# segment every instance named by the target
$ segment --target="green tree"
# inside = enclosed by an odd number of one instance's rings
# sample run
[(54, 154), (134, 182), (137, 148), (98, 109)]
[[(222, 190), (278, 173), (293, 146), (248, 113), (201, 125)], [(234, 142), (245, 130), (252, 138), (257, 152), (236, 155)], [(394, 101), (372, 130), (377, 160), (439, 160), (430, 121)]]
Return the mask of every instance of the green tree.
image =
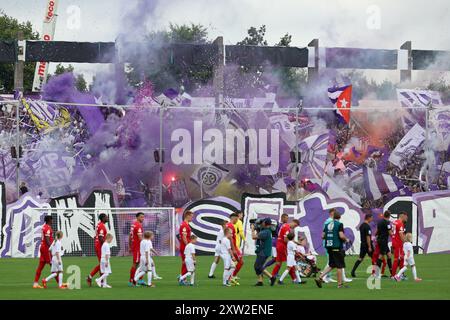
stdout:
[(64, 67), (60, 62), (56, 67), (54, 74), (55, 76), (60, 75), (67, 72), (72, 72), (74, 71), (74, 67), (70, 64), (66, 67)]
[(182, 65), (174, 62), (171, 56), (167, 54), (163, 55), (156, 49), (172, 44), (181, 44), (185, 43), (202, 44), (212, 43), (208, 37), (208, 33), (207, 28), (200, 24), (191, 24), (185, 25), (170, 24), (168, 29), (150, 33), (146, 38), (156, 50), (152, 53), (139, 56), (129, 64), (130, 67), (127, 76), (129, 83), (133, 86), (137, 87), (147, 79), (152, 82), (155, 92), (161, 92), (168, 88), (183, 89), (189, 92), (193, 92), (209, 82), (212, 78), (213, 71), (212, 66), (196, 65)]
[[(39, 39), (39, 34), (33, 30), (31, 22), (20, 22), (16, 19), (7, 15), (2, 11), (0, 9), (0, 41), (16, 41), (18, 32), (22, 30), (25, 40), (35, 40)], [(0, 91), (11, 92), (14, 90), (14, 64), (0, 63)], [(24, 90), (27, 91), (31, 90), (32, 86), (35, 68), (35, 63), (25, 63), (24, 68)]]
[(88, 86), (83, 74), (75, 74), (74, 70), (74, 67), (70, 64), (66, 67), (61, 63), (59, 63), (56, 67), (54, 72), (53, 75), (48, 75), (47, 81), (53, 76), (57, 76), (66, 73), (71, 72), (69, 73), (74, 73), (76, 78), (75, 82), (75, 86), (79, 92), (84, 92), (88, 91)]
[[(304, 89), (307, 85), (307, 72), (305, 68), (283, 67), (277, 67), (273, 70), (278, 77), (280, 84), (280, 94), (296, 98), (300, 98)], [(279, 42), (274, 45), (276, 46), (285, 47), (289, 47), (291, 43), (292, 39), (292, 35), (287, 33), (280, 38)]]
[(268, 44), (267, 40), (265, 39), (266, 27), (267, 26), (263, 25), (258, 29), (254, 27), (250, 27), (247, 32), (247, 36), (241, 41), (236, 44), (238, 45), (256, 45), (267, 46)]

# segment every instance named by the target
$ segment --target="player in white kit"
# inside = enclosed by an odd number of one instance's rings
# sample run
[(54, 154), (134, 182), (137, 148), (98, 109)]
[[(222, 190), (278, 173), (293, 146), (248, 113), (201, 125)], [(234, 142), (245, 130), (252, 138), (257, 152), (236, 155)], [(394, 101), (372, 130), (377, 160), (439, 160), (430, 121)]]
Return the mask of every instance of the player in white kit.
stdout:
[(140, 244), (140, 263), (135, 275), (134, 281), (136, 282), (147, 273), (147, 287), (156, 287), (152, 283), (152, 279), (154, 272), (152, 254), (156, 254), (156, 252), (153, 248), (152, 241), (155, 235), (150, 231), (146, 231), (144, 234), (144, 238)]
[[(188, 285), (192, 286), (194, 285), (195, 273), (195, 266), (196, 262), (195, 251), (195, 244), (197, 240), (197, 236), (191, 234), (190, 241), (186, 246), (184, 251), (185, 259), (185, 263), (187, 271), (185, 274), (180, 277), (179, 278), (179, 284), (181, 285)], [(185, 281), (188, 278), (186, 277), (190, 277), (190, 283), (186, 284)]]
[(404, 257), (404, 266), (394, 277), (394, 278), (397, 282), (401, 281), (401, 277), (406, 270), (408, 265), (410, 266), (412, 271), (415, 282), (419, 282), (423, 280), (417, 276), (417, 272), (415, 264), (413, 246), (411, 240), (412, 242), (412, 234), (407, 232), (406, 236), (406, 240), (403, 245)]
[(110, 245), (113, 239), (113, 235), (109, 233), (105, 236), (105, 240), (101, 248), (100, 270), (101, 276), (95, 280), (95, 281), (99, 287), (104, 288), (111, 288), (111, 287), (107, 282), (107, 277), (112, 273), (111, 269), (110, 260), (111, 254)]
[(224, 231), (226, 227), (226, 221), (222, 219), (221, 228), (217, 236), (216, 241), (215, 251), (214, 260), (210, 268), (210, 271), (208, 275), (208, 278), (215, 278), (214, 273), (217, 266), (220, 261), (221, 249), (221, 240), (223, 239), (224, 235)]
[(294, 237), (295, 237), (293, 232), (290, 232), (287, 236), (288, 241), (287, 246), (287, 267), (286, 269), (281, 276), (278, 283), (282, 285), (284, 279), (293, 269), (296, 277), (296, 279), (295, 283), (299, 284), (303, 284), (302, 280), (296, 267), (297, 265), (295, 257), (296, 252), (297, 248), (297, 244), (293, 241)]
[(63, 284), (63, 265), (62, 260), (63, 250), (61, 241), (63, 237), (63, 231), (57, 231), (55, 235), (55, 240), (49, 248), (52, 256), (51, 263), (51, 274), (46, 278), (42, 280), (42, 284), (43, 288), (47, 288), (47, 282), (53, 278), (58, 277), (58, 287), (61, 289), (65, 289), (68, 287)]
[(224, 232), (224, 236), (222, 239), (220, 247), (220, 256), (224, 263), (223, 282), (223, 286), (230, 287), (229, 281), (235, 269), (236, 261), (233, 254), (231, 245), (232, 237), (232, 231), (227, 227)]

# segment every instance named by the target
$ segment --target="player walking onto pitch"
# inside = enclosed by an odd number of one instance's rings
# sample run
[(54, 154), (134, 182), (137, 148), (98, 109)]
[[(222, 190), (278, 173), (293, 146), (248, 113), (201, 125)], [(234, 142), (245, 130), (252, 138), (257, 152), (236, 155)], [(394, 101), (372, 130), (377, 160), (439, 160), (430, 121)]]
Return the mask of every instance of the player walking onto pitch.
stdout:
[(222, 219), (221, 226), (221, 227), (218, 234), (217, 234), (215, 250), (214, 260), (212, 264), (211, 265), (210, 270), (208, 276), (208, 278), (215, 278), (214, 273), (217, 266), (220, 261), (221, 255), (221, 242), (224, 237), (224, 232), (226, 228), (226, 221)]
[(296, 267), (296, 262), (295, 257), (297, 246), (297, 245), (293, 240), (295, 236), (293, 232), (291, 232), (285, 237), (288, 239), (287, 248), (287, 269), (284, 271), (279, 280), (279, 284), (283, 284), (283, 281), (285, 277), (286, 277), (288, 273), (294, 273), (296, 277), (295, 283), (302, 284), (306, 282), (302, 282), (299, 272)]
[(191, 229), (189, 223), (192, 221), (193, 217), (193, 212), (187, 210), (184, 214), (184, 219), (179, 228), (180, 255), (182, 262), (180, 277), (185, 274), (187, 270), (185, 262), (185, 254), (184, 254), (186, 246), (189, 244), (191, 235)]
[(322, 288), (323, 279), (330, 271), (336, 268), (337, 270), (337, 276), (338, 288), (347, 288), (344, 285), (343, 269), (345, 268), (345, 254), (343, 248), (343, 243), (349, 241), (346, 237), (344, 233), (344, 228), (343, 224), (339, 221), (341, 217), (340, 213), (334, 210), (333, 220), (326, 224), (323, 230), (322, 237), (325, 241), (325, 246), (327, 250), (329, 260), (328, 265), (323, 272), (320, 277), (315, 279), (316, 284), (320, 288)]
[[(291, 233), (291, 229), (293, 229), (299, 225), (299, 221), (294, 219), (289, 225), (288, 220), (288, 214), (282, 214), (280, 219), (282, 224), (279, 230), (276, 247), (276, 263), (274, 268), (272, 271), (272, 276), (270, 280), (272, 286), (275, 284), (276, 278), (279, 271), (281, 269), (282, 263), (287, 261), (287, 245), (288, 241), (287, 234)], [(295, 280), (295, 272), (291, 268), (289, 273), (292, 279)]]
[(92, 284), (92, 279), (100, 270), (101, 251), (103, 243), (104, 243), (107, 232), (106, 225), (105, 225), (108, 221), (108, 217), (106, 214), (102, 213), (97, 217), (99, 218), (99, 222), (97, 225), (95, 239), (94, 237), (95, 252), (99, 262), (92, 270), (86, 279), (89, 286), (93, 285)]
[(111, 243), (113, 239), (113, 235), (108, 233), (105, 237), (105, 240), (102, 245), (101, 250), (100, 268), (101, 276), (95, 280), (98, 286), (102, 288), (111, 288), (111, 287), (107, 282), (107, 277), (112, 273), (111, 269), (110, 258), (111, 257), (110, 244)]
[(136, 219), (131, 226), (130, 230), (129, 239), (130, 252), (132, 253), (133, 260), (130, 272), (129, 286), (133, 286), (137, 283), (134, 280), (137, 267), (139, 263), (140, 257), (140, 243), (142, 239), (143, 233), (143, 229), (142, 224), (144, 220), (144, 213), (138, 212), (136, 215)]
[(369, 213), (365, 215), (365, 219), (359, 228), (360, 230), (360, 241), (361, 241), (359, 257), (355, 263), (351, 272), (351, 275), (354, 279), (356, 276), (356, 270), (363, 260), (366, 255), (372, 256), (373, 252), (372, 244), (372, 240), (371, 238), (372, 234), (370, 224), (373, 219), (373, 214)]
[(388, 245), (389, 237), (392, 236), (392, 228), (391, 224), (389, 220), (391, 214), (389, 210), (386, 210), (383, 215), (383, 219), (378, 222), (377, 226), (376, 237), (377, 237), (376, 246), (372, 257), (373, 273), (379, 278), (381, 277), (380, 270), (382, 263), (382, 258), (385, 258), (387, 255), (387, 263), (392, 275), (392, 266), (391, 253)]
[(140, 244), (140, 263), (139, 267), (136, 272), (135, 278), (135, 282), (136, 282), (147, 273), (147, 287), (156, 287), (152, 284), (153, 272), (153, 259), (151, 258), (152, 254), (156, 254), (156, 252), (153, 248), (152, 241), (155, 235), (150, 231), (146, 231), (144, 234), (144, 238)]
[(240, 285), (237, 281), (237, 275), (244, 263), (242, 254), (239, 247), (237, 245), (237, 231), (235, 225), (237, 222), (238, 218), (238, 214), (233, 212), (230, 216), (230, 221), (226, 225), (226, 227), (230, 229), (232, 233), (232, 247), (233, 255), (235, 259), (237, 262), (236, 267), (230, 280), (231, 283), (235, 285)]
[(405, 239), (406, 240), (403, 245), (403, 248), (405, 256), (405, 264), (394, 278), (396, 281), (400, 281), (403, 274), (406, 270), (408, 265), (412, 267), (411, 268), (413, 275), (415, 281), (418, 282), (422, 281), (422, 279), (417, 277), (417, 272), (415, 264), (414, 256), (414, 252), (412, 244), (412, 235), (411, 233), (407, 233)]
[(197, 238), (194, 234), (190, 236), (190, 241), (186, 246), (184, 252), (185, 260), (185, 264), (187, 271), (186, 273), (182, 275), (179, 279), (179, 284), (182, 285), (186, 285), (185, 280), (189, 277), (190, 277), (190, 281), (189, 285), (193, 287), (195, 280), (195, 267), (196, 263), (195, 250), (195, 244), (197, 240)]
[(391, 275), (392, 277), (396, 275), (397, 270), (398, 266), (400, 269), (403, 268), (404, 262), (404, 258), (403, 245), (405, 241), (405, 223), (407, 223), (408, 217), (406, 212), (403, 211), (398, 214), (398, 219), (393, 222), (392, 243), (392, 250), (394, 255), (394, 259), (392, 267)]
[[(39, 285), (39, 283), (42, 271), (46, 264), (51, 264), (51, 258), (50, 247), (53, 242), (53, 231), (51, 226), (52, 222), (52, 217), (48, 214), (44, 219), (45, 223), (42, 228), (42, 235), (40, 247), (39, 252), (40, 250), (39, 264), (36, 270), (33, 288), (37, 288), (41, 289), (43, 287)], [(56, 278), (57, 283), (59, 278)]]
[(50, 279), (57, 277), (58, 279), (58, 287), (61, 289), (65, 289), (68, 287), (65, 285), (63, 285), (63, 266), (62, 259), (63, 251), (61, 241), (63, 237), (63, 231), (57, 231), (55, 236), (56, 238), (50, 247), (50, 251), (52, 255), (51, 266), (51, 274), (46, 278), (42, 280), (42, 284), (43, 288), (47, 288), (47, 284)]
[(220, 256), (224, 263), (223, 282), (223, 286), (230, 287), (229, 280), (231, 278), (235, 268), (236, 261), (233, 255), (231, 243), (232, 239), (232, 231), (227, 227), (224, 231), (224, 235), (220, 244)]

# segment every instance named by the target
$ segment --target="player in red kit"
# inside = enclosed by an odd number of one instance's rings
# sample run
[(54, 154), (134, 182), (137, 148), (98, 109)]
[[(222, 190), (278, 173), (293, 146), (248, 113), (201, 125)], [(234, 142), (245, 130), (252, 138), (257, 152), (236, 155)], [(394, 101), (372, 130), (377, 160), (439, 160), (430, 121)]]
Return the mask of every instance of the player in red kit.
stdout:
[(144, 213), (138, 212), (136, 215), (136, 219), (131, 226), (130, 230), (129, 239), (129, 243), (130, 253), (132, 254), (133, 260), (132, 265), (130, 271), (130, 275), (129, 286), (133, 286), (136, 285), (134, 278), (137, 267), (140, 261), (140, 243), (142, 239), (143, 235), (143, 228), (142, 224), (144, 220)]
[(233, 256), (237, 263), (236, 266), (235, 270), (232, 275), (232, 277), (229, 281), (234, 285), (240, 285), (237, 281), (236, 276), (239, 271), (242, 267), (244, 262), (243, 263), (243, 259), (242, 254), (240, 250), (237, 246), (237, 233), (235, 225), (238, 219), (239, 219), (239, 215), (236, 213), (232, 213), (229, 218), (230, 218), (230, 221), (226, 224), (226, 228), (230, 229), (232, 233), (231, 247), (233, 254)]
[[(102, 213), (99, 216), (99, 223), (97, 224), (96, 233), (94, 241), (95, 247), (95, 252), (99, 262), (100, 263), (101, 257), (101, 248), (105, 239), (107, 233), (107, 229), (105, 224), (108, 222), (108, 217), (106, 214)], [(87, 278), (87, 282), (90, 287), (92, 284), (92, 279), (100, 270), (100, 264), (98, 264), (92, 269), (90, 273)]]
[(42, 228), (42, 237), (39, 251), (40, 251), (39, 265), (37, 267), (34, 281), (33, 288), (43, 288), (39, 284), (39, 282), (42, 271), (46, 264), (51, 264), (51, 254), (49, 249), (53, 241), (53, 231), (51, 226), (52, 222), (52, 217), (48, 215), (49, 216), (45, 216), (44, 221), (45, 223)]
[(180, 255), (182, 260), (182, 264), (180, 277), (188, 272), (185, 262), (185, 255), (184, 253), (186, 246), (190, 241), (191, 233), (191, 229), (189, 223), (192, 221), (193, 217), (193, 212), (187, 210), (184, 214), (184, 219), (179, 228)]
[(396, 275), (397, 269), (398, 267), (403, 268), (404, 260), (403, 244), (405, 241), (405, 225), (408, 219), (407, 213), (403, 211), (398, 214), (398, 219), (393, 222), (392, 246), (392, 250), (394, 255), (394, 259), (392, 269), (391, 276)]
[[(288, 220), (288, 214), (281, 214), (281, 222), (282, 224), (279, 230), (276, 246), (277, 257), (276, 258), (276, 264), (272, 272), (271, 283), (272, 287), (275, 283), (277, 275), (282, 265), (282, 263), (287, 261), (287, 243), (288, 241), (287, 236), (291, 231), (291, 229), (297, 227), (299, 224), (298, 220), (294, 220), (289, 225)], [(290, 273), (290, 275), (293, 280), (296, 278), (293, 269)]]

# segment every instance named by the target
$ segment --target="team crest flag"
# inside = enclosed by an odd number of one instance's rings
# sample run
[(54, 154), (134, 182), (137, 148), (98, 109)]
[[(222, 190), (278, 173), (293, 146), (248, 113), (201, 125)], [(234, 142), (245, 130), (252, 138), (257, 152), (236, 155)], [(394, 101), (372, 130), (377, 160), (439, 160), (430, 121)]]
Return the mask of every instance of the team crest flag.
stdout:
[(198, 166), (191, 176), (191, 180), (202, 188), (207, 194), (212, 195), (218, 186), (228, 174), (229, 170), (217, 164), (213, 163), (214, 164), (205, 164)]
[(352, 89), (352, 85), (346, 85), (348, 86), (328, 88), (328, 95), (331, 101), (335, 107), (339, 115), (344, 119), (346, 123), (350, 123), (350, 111), (351, 105)]

